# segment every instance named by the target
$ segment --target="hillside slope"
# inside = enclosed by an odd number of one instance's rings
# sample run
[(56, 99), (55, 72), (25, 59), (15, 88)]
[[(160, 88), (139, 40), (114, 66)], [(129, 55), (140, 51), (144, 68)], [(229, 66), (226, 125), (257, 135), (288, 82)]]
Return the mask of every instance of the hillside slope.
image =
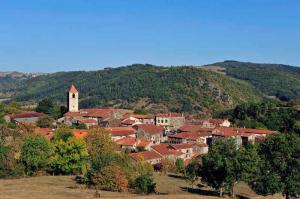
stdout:
[(226, 73), (228, 76), (247, 81), (247, 82), (251, 84), (258, 89), (263, 93), (270, 96), (275, 96), (280, 99), (286, 101), (292, 99), (300, 98), (300, 67), (295, 67), (286, 65), (278, 64), (261, 64), (245, 62), (231, 61), (225, 61), (212, 64), (205, 66), (205, 68), (216, 70), (220, 72)]
[(262, 95), (252, 86), (245, 82), (213, 72), (194, 67), (159, 67), (151, 65), (143, 65), (137, 64), (108, 70), (92, 71), (62, 72), (41, 76), (27, 80), (15, 90), (17, 94), (14, 99), (20, 101), (35, 100), (39, 100), (45, 97), (50, 97), (64, 102), (66, 98), (65, 92), (70, 84), (75, 84), (80, 91), (81, 107), (88, 107), (114, 105), (119, 107), (130, 108), (144, 107), (155, 111), (163, 111), (206, 112), (209, 110), (221, 110), (230, 108), (242, 102), (250, 102), (259, 101)]

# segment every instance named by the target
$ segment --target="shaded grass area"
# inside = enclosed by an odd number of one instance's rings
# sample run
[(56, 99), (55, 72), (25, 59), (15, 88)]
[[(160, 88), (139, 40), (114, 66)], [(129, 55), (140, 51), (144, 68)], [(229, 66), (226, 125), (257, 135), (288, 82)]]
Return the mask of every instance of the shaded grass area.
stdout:
[[(3, 199), (44, 199), (62, 199), (66, 198), (71, 199), (90, 199), (95, 198), (95, 189), (86, 189), (85, 185), (80, 185), (75, 182), (75, 176), (41, 176), (39, 177), (34, 177), (18, 179), (8, 179), (0, 180), (0, 198)], [(170, 198), (174, 199), (192, 199), (196, 198), (211, 199), (217, 199), (218, 193), (203, 185), (191, 187), (182, 176), (172, 175), (169, 176), (161, 174), (155, 173), (154, 178), (157, 185), (157, 194), (147, 195), (139, 195), (135, 194), (100, 191), (100, 198), (135, 198), (164, 199)], [(245, 193), (249, 194), (249, 190), (243, 186), (237, 189), (242, 189)], [(251, 192), (250, 198), (256, 198)], [(281, 198), (279, 197), (267, 197), (270, 198)]]

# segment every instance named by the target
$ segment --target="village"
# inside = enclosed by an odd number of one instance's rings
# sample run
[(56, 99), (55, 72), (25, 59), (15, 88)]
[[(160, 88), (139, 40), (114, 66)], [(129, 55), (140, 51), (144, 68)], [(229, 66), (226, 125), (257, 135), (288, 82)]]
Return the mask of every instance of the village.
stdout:
[[(263, 141), (267, 135), (277, 133), (273, 131), (260, 129), (238, 128), (232, 127), (231, 122), (226, 119), (212, 118), (194, 119), (188, 115), (181, 113), (138, 114), (134, 114), (132, 110), (108, 108), (102, 108), (80, 109), (79, 104), (79, 93), (75, 85), (71, 85), (67, 91), (68, 99), (68, 110), (63, 117), (56, 120), (54, 124), (65, 124), (69, 126), (83, 124), (86, 128), (83, 129), (73, 128), (72, 133), (76, 138), (81, 139), (85, 138), (89, 134), (89, 129), (98, 128), (103, 128), (109, 132), (113, 141), (118, 145), (117, 151), (123, 151), (130, 154), (130, 157), (137, 162), (141, 158), (154, 166), (159, 165), (163, 159), (175, 160), (181, 158), (187, 166), (192, 159), (196, 159), (209, 152), (209, 146), (213, 145), (216, 140), (223, 138), (233, 138), (238, 146), (245, 145), (250, 142), (255, 143)], [(25, 112), (17, 114), (4, 116), (7, 122), (14, 122), (18, 124), (34, 124), (45, 114), (36, 112)], [(34, 132), (42, 135), (51, 140), (56, 129), (35, 127)]]

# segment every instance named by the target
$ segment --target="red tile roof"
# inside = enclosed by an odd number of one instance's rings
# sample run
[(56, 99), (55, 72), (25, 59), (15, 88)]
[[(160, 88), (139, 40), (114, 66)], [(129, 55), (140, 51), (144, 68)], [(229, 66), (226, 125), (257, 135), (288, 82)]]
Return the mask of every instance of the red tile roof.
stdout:
[(179, 133), (172, 135), (167, 136), (170, 138), (184, 139), (188, 139), (195, 140), (198, 138), (198, 133), (196, 132), (181, 132), (183, 133)]
[(69, 112), (65, 113), (65, 116), (69, 116), (74, 117), (78, 116), (83, 117), (102, 117), (102, 118), (107, 116), (113, 112), (113, 109), (107, 108), (95, 108), (91, 109), (80, 109), (79, 112)]
[(269, 130), (265, 129), (255, 129), (241, 128), (236, 129), (240, 132), (246, 133), (259, 134), (272, 134), (274, 131)]
[(79, 119), (78, 121), (81, 123), (97, 123), (97, 120), (93, 119), (92, 119), (86, 118), (88, 119)]
[(53, 132), (52, 129), (48, 128), (37, 128), (33, 131), (36, 131), (34, 132), (40, 134), (44, 136), (48, 139), (50, 140), (53, 136)]
[(160, 159), (163, 157), (157, 153), (153, 151), (145, 151), (143, 152), (133, 153), (129, 155), (133, 158), (133, 159), (137, 161), (137, 160), (142, 159), (148, 161), (146, 160)]
[(74, 93), (78, 93), (78, 91), (74, 85), (72, 84), (69, 88), (69, 92)]
[(10, 117), (12, 120), (20, 118), (27, 118), (40, 117), (44, 115), (43, 113), (33, 112), (22, 112), (24, 113), (14, 114), (16, 115), (11, 115)]
[(179, 113), (166, 113), (162, 114), (156, 114), (156, 117), (183, 117), (183, 115)]
[(134, 129), (131, 127), (108, 127), (104, 129), (108, 130), (111, 134), (113, 136), (124, 136), (135, 135), (136, 133), (135, 129)]
[(163, 143), (160, 143), (162, 144), (152, 146), (153, 150), (154, 150), (159, 153), (159, 154), (163, 156), (168, 155), (172, 155), (179, 156), (183, 154), (183, 153), (178, 150), (174, 149), (171, 145)]
[(115, 141), (118, 145), (132, 146), (136, 144), (137, 140), (136, 138), (129, 138), (125, 137), (120, 139), (119, 139)]
[(135, 120), (126, 119), (122, 121), (122, 124), (131, 125), (135, 123)]
[(73, 132), (74, 137), (79, 138), (83, 138), (87, 136), (88, 132), (88, 130), (86, 129), (72, 129), (72, 134)]
[(172, 147), (177, 150), (184, 149), (193, 148), (193, 145), (191, 144), (171, 144)]
[(130, 117), (133, 117), (139, 119), (154, 119), (154, 115), (146, 114), (148, 115), (140, 114), (131, 114)]
[(203, 128), (199, 125), (185, 125), (181, 127), (180, 126), (179, 131), (186, 132), (196, 132), (200, 130), (201, 129)]
[(153, 124), (139, 124), (137, 125), (138, 129), (139, 130), (140, 130), (144, 132), (152, 135), (157, 134), (159, 134), (163, 132), (164, 130), (165, 129), (161, 126), (157, 126)]
[(147, 140), (143, 139), (135, 138), (131, 138), (125, 137), (120, 139), (119, 139), (115, 141), (118, 145), (132, 146), (135, 145), (138, 147), (147, 147), (151, 142)]
[(240, 135), (239, 131), (235, 128), (219, 127), (220, 128), (216, 128), (214, 132), (213, 130), (213, 135), (225, 137), (229, 137), (236, 136)]

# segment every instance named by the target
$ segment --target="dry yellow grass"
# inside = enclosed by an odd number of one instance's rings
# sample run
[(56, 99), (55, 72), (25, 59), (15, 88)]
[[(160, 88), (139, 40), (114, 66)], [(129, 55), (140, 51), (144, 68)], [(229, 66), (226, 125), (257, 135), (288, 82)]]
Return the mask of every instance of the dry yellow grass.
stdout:
[[(95, 190), (91, 189), (87, 189), (83, 186), (79, 185), (75, 183), (72, 176), (42, 176), (40, 177), (36, 177), (17, 179), (10, 179), (0, 180), (0, 198), (3, 199), (64, 199), (66, 198), (71, 199), (90, 199), (94, 198)], [(146, 196), (133, 194), (129, 194), (100, 191), (100, 198), (133, 198), (142, 199), (146, 198), (153, 199), (165, 199), (169, 198), (176, 199), (192, 199), (196, 198), (211, 199), (217, 199), (218, 197), (214, 196), (214, 192), (207, 188), (203, 187), (201, 188), (202, 192), (198, 190), (194, 193), (190, 193), (185, 189), (190, 186), (183, 179), (155, 174), (155, 180), (157, 184), (157, 191), (162, 195), (152, 195)], [(241, 192), (242, 190), (252, 198), (257, 198), (256, 194), (250, 191), (243, 185), (237, 188), (237, 192)], [(272, 199), (276, 197), (268, 197)]]

